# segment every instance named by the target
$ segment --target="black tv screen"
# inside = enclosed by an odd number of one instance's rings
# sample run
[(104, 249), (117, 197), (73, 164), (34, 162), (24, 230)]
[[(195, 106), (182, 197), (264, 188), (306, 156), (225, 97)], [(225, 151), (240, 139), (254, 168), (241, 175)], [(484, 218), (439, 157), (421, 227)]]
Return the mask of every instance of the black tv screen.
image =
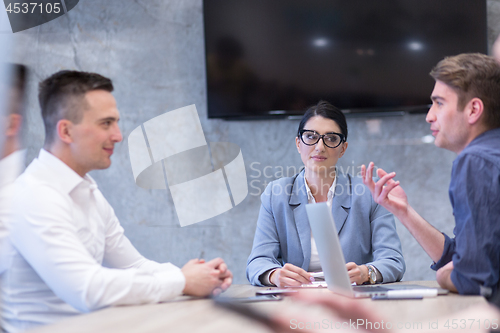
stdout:
[(428, 74), (434, 65), (445, 56), (468, 52), (487, 53), (486, 0), (231, 0), (203, 0), (204, 17), (208, 118), (260, 118), (303, 114), (306, 108), (322, 99), (327, 100), (345, 112), (427, 111), (434, 82)]

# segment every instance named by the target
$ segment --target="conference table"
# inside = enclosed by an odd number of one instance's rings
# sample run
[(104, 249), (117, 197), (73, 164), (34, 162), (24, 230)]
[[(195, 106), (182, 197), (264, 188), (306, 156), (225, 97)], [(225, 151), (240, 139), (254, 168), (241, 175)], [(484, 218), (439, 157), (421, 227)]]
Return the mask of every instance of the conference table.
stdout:
[[(215, 305), (211, 299), (182, 296), (166, 303), (113, 307), (63, 320), (55, 324), (41, 327), (29, 332), (34, 333), (63, 333), (114, 332), (125, 333), (140, 332), (149, 333), (182, 332), (240, 332), (244, 333), (273, 332), (267, 326), (240, 314)], [(460, 324), (460, 320), (466, 320), (466, 326), (474, 325), (474, 320), (479, 321), (476, 325), (490, 325), (499, 318), (483, 319), (462, 317), (465, 311), (487, 306), (486, 300), (480, 296), (463, 296), (451, 293), (446, 295), (416, 300), (386, 300), (354, 299), (360, 305), (380, 315), (384, 322), (370, 323), (376, 327), (399, 329), (419, 332), (439, 329), (451, 331)], [(289, 318), (291, 331), (300, 331), (308, 325), (318, 324), (318, 331), (332, 331), (347, 327), (348, 320), (340, 319), (331, 311), (323, 307), (307, 304), (285, 295), (281, 301), (271, 301), (244, 303), (249, 307), (269, 315), (278, 315), (283, 318)], [(239, 298), (254, 296), (257, 290), (269, 288), (246, 285), (233, 285), (223, 295), (224, 297)], [(326, 293), (332, 297), (347, 298), (332, 293), (325, 288), (304, 289), (304, 293)], [(435, 281), (411, 281), (398, 284), (417, 284), (429, 287), (439, 287)]]

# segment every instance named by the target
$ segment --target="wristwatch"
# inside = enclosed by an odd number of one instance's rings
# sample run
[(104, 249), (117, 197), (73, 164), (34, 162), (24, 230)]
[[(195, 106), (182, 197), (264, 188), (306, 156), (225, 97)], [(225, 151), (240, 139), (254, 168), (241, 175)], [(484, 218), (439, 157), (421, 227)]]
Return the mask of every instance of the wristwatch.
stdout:
[(375, 284), (377, 281), (377, 275), (375, 269), (372, 265), (366, 265), (368, 269), (369, 284)]

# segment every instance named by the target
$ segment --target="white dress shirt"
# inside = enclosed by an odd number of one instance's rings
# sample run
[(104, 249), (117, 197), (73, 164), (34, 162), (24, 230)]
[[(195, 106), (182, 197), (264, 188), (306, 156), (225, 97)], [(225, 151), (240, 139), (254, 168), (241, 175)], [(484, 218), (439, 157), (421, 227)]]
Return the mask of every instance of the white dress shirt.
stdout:
[(24, 168), (25, 150), (19, 150), (12, 153), (0, 160), (0, 275), (3, 273), (7, 265), (8, 258), (7, 253), (8, 253), (7, 238), (8, 233), (7, 226), (7, 220), (10, 216), (11, 212), (11, 199), (13, 195), (13, 184), (16, 179), (21, 173)]
[(90, 176), (81, 177), (59, 159), (42, 149), (38, 158), (34, 160), (17, 180), (13, 202), (14, 216), (12, 220), (10, 239), (15, 249), (8, 269), (2, 276), (2, 295), (3, 301), (2, 316), (4, 329), (10, 332), (22, 331), (38, 325), (52, 323), (69, 316), (114, 305), (153, 303), (168, 300), (181, 294), (185, 284), (184, 276), (179, 268), (169, 263), (161, 264), (148, 260), (141, 256), (126, 237), (112, 208), (103, 196)]

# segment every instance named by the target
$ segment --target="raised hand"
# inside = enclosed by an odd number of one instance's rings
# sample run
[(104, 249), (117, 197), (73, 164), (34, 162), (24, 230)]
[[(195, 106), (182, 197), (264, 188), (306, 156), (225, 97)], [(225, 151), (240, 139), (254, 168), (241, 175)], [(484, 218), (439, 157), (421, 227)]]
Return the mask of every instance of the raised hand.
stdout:
[(400, 185), (399, 181), (395, 181), (392, 179), (396, 176), (396, 172), (388, 173), (381, 169), (377, 169), (377, 175), (380, 179), (375, 183), (372, 177), (373, 173), (374, 163), (371, 161), (367, 169), (363, 164), (361, 168), (361, 173), (363, 182), (369, 189), (373, 197), (375, 202), (379, 204), (398, 217), (408, 213), (409, 206), (406, 194)]

